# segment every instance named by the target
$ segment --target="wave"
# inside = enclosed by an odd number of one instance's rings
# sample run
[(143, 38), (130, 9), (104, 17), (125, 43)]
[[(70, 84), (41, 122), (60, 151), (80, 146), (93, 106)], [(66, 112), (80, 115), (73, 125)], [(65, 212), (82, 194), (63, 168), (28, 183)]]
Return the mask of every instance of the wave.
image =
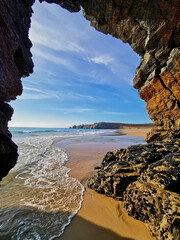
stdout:
[(63, 233), (66, 226), (70, 223), (72, 218), (78, 211), (80, 209), (83, 198), (84, 186), (76, 179), (68, 176), (68, 172), (71, 170), (63, 165), (68, 161), (68, 156), (64, 149), (53, 146), (54, 137), (50, 136), (36, 136), (34, 137), (20, 138), (15, 140), (19, 147), (19, 159), (17, 165), (13, 168), (8, 176), (2, 182), (0, 200), (0, 238), (16, 240), (31, 239), (36, 239), (40, 240), (47, 239), (53, 239), (59, 236)]
[(65, 137), (65, 136), (68, 137), (79, 136), (92, 135), (106, 132), (106, 130), (88, 129), (77, 129), (59, 128), (10, 128), (10, 130), (13, 136), (13, 138), (17, 138), (35, 136), (40, 136), (44, 135), (49, 136), (47, 135), (56, 136), (54, 135)]
[(34, 133), (52, 133), (57, 132), (61, 132), (64, 130), (49, 130), (45, 129), (47, 130), (12, 130), (12, 133), (17, 134)]

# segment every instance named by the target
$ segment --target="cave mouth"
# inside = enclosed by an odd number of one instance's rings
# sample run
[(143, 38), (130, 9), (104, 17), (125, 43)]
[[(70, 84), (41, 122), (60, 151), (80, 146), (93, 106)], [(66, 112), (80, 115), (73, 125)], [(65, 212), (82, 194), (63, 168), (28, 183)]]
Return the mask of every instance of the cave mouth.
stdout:
[[(100, 32), (111, 35), (130, 45), (134, 51), (141, 56), (140, 64), (135, 73), (134, 86), (139, 92), (140, 97), (146, 102), (146, 109), (155, 126), (147, 136), (147, 142), (160, 141), (145, 145), (153, 147), (153, 156), (155, 148), (159, 152), (159, 144), (163, 146), (162, 152), (167, 148), (172, 152), (165, 161), (163, 168), (156, 168), (162, 175), (169, 165), (172, 174), (168, 175), (171, 190), (176, 191), (178, 176), (177, 167), (178, 161), (177, 157), (180, 132), (180, 117), (179, 104), (180, 98), (179, 77), (180, 55), (179, 22), (180, 18), (178, 1), (155, 0), (149, 1), (140, 0), (130, 1), (115, 1), (93, 0), (80, 1), (66, 0), (40, 0), (40, 2), (57, 3), (71, 12), (76, 12), (83, 8), (83, 15), (90, 21), (92, 26)], [(40, 75), (36, 70), (31, 79), (24, 83), (24, 94), (19, 105), (18, 101), (11, 103), (17, 112), (21, 104), (25, 106), (23, 115), (28, 115), (27, 110), (35, 111), (42, 126), (44, 121), (50, 123), (49, 116), (60, 123), (64, 117), (56, 118), (55, 113), (62, 111), (67, 125), (67, 115), (72, 114), (77, 120), (84, 111), (88, 117), (88, 121), (98, 113), (124, 118), (129, 115), (123, 109), (122, 100), (134, 96), (132, 91), (129, 95), (128, 86), (125, 87), (130, 71), (126, 71), (128, 65), (119, 64), (117, 60), (119, 54), (124, 52), (120, 48), (120, 42), (117, 46), (113, 43), (106, 48), (107, 52), (102, 54), (101, 49), (104, 45), (100, 40), (97, 51), (93, 52), (93, 42), (96, 38), (89, 39), (90, 29), (80, 32), (80, 25), (77, 31), (74, 27), (75, 21), (73, 21), (70, 30), (58, 36), (57, 28), (67, 30), (67, 19), (54, 28), (46, 28), (52, 23), (50, 18), (41, 25), (37, 20), (34, 42), (34, 61), (37, 67), (45, 75)], [(0, 43), (0, 100), (0, 156), (1, 162), (0, 181), (16, 163), (18, 157), (17, 147), (12, 140), (7, 124), (13, 114), (13, 110), (8, 103), (22, 93), (21, 78), (29, 75), (33, 70), (31, 43), (28, 34), (31, 22), (33, 0), (23, 1), (19, 0), (13, 1), (7, 1), (3, 0), (0, 6)], [(177, 209), (179, 197), (172, 192), (164, 190), (169, 186), (156, 184), (156, 179), (151, 180), (147, 175), (142, 174), (136, 189), (136, 182), (128, 186), (124, 195), (126, 211), (132, 216), (145, 221), (157, 239), (162, 237), (172, 239), (178, 234), (177, 224), (179, 213), (175, 214), (172, 210)], [(54, 147), (50, 138), (47, 146), (43, 140), (40, 145), (38, 136), (34, 136), (28, 144), (20, 139), (22, 145), (18, 144), (27, 155), (30, 151), (23, 147), (40, 147), (40, 155), (34, 157), (31, 163), (25, 162), (30, 159), (26, 157), (17, 163), (24, 169), (29, 166), (31, 170), (20, 174), (11, 174), (7, 185), (9, 196), (14, 203), (14, 196), (21, 198), (19, 191), (11, 191), (12, 177), (16, 181), (20, 180), (20, 187), (24, 187), (22, 181), (23, 177), (27, 187), (32, 187), (33, 180), (42, 184), (42, 189), (48, 187), (45, 181), (41, 181), (44, 173), (54, 177), (53, 183), (58, 181), (61, 175), (56, 163), (48, 158), (48, 154), (53, 148), (54, 159), (60, 154), (58, 161), (67, 155), (59, 149)], [(9, 221), (9, 211), (14, 210), (19, 216), (19, 209), (7, 208), (7, 202), (0, 201), (0, 204), (4, 204), (6, 214), (2, 213), (8, 221), (8, 228), (10, 221), (14, 223), (14, 215), (10, 213), (13, 219)], [(157, 203), (157, 210), (151, 209), (152, 216), (147, 219), (147, 206), (151, 208)], [(109, 77), (107, 69), (120, 79), (124, 77), (124, 83), (120, 84), (116, 77)], [(89, 63), (93, 68), (89, 78), (89, 73), (85, 67), (85, 62)], [(65, 40), (66, 33), (71, 41), (62, 44), (55, 39)], [(32, 229), (24, 227), (25, 233), (28, 239)], [(33, 188), (35, 195), (46, 201), (38, 191)], [(32, 191), (25, 189), (26, 194), (32, 199)], [(79, 197), (81, 202), (83, 189), (81, 184)], [(48, 36), (44, 37), (42, 30), (44, 26)], [(124, 155), (125, 150), (116, 152), (119, 156)], [(123, 54), (123, 63), (131, 58), (126, 59), (127, 54)], [(68, 61), (68, 53), (72, 56), (73, 62)], [(124, 90), (120, 95), (117, 91), (118, 87)], [(106, 184), (106, 180), (102, 174), (102, 184)], [(45, 16), (50, 14), (50, 8), (46, 10)], [(55, 67), (58, 66), (58, 74), (54, 74)], [(19, 201), (21, 205), (27, 199), (23, 198)], [(34, 171), (31, 167), (37, 167), (40, 172)], [(51, 43), (45, 51), (47, 40)], [(155, 172), (148, 168), (150, 176)], [(167, 198), (169, 203), (172, 209), (167, 208)], [(68, 108), (69, 99), (74, 100)], [(41, 111), (46, 110), (47, 116), (43, 115)], [(88, 39), (88, 43), (84, 46), (84, 39)], [(111, 96), (107, 102), (104, 96)], [(18, 122), (23, 123), (20, 114)], [(16, 171), (19, 165), (15, 166), (12, 171)], [(158, 211), (160, 203), (163, 211)], [(156, 194), (157, 201), (152, 202)], [(116, 54), (111, 54), (114, 47)], [(105, 108), (100, 113), (101, 105)], [(132, 151), (139, 148), (132, 146)], [(107, 190), (113, 185), (106, 185)], [(3, 199), (7, 193), (0, 195)], [(134, 206), (139, 204), (140, 207), (135, 209)], [(46, 60), (46, 66), (43, 65), (43, 60)], [(51, 66), (49, 62), (53, 62), (55, 66)], [(66, 177), (69, 170), (64, 171)], [(46, 225), (43, 234), (47, 232)], [(33, 119), (32, 113), (28, 118)], [(110, 181), (114, 179), (114, 172)], [(27, 175), (31, 176), (27, 182)], [(57, 223), (53, 219), (50, 223)], [(164, 220), (168, 224), (164, 227)], [(76, 74), (73, 78), (71, 72)], [(34, 216), (29, 215), (34, 221)], [(83, 55), (88, 51), (89, 55)], [(132, 105), (136, 101), (131, 100)], [(78, 51), (80, 57), (76, 56)], [(65, 86), (70, 90), (66, 91)], [(37, 117), (34, 122), (37, 124)], [(95, 90), (95, 86), (100, 88)], [(143, 162), (145, 157), (143, 152)], [(26, 208), (26, 213), (30, 213)]]
[[(40, 3), (36, 2), (33, 8), (34, 13), (31, 20), (32, 21), (29, 36), (33, 44), (32, 51), (35, 66), (33, 74), (25, 80), (23, 80), (24, 90), (22, 96), (12, 105), (16, 110), (13, 117), (13, 121), (10, 126), (57, 127), (68, 127), (77, 124), (100, 122), (144, 123), (147, 123), (151, 121), (145, 109), (145, 103), (140, 101), (136, 90), (132, 88), (132, 83), (135, 70), (139, 63), (140, 59), (138, 55), (128, 45), (109, 35), (106, 36), (89, 26), (89, 22), (82, 15), (82, 11), (78, 13), (70, 13), (65, 9), (58, 7), (54, 4)], [(16, 62), (19, 63), (18, 59), (19, 48), (15, 55)], [(33, 120), (28, 120), (33, 116)]]

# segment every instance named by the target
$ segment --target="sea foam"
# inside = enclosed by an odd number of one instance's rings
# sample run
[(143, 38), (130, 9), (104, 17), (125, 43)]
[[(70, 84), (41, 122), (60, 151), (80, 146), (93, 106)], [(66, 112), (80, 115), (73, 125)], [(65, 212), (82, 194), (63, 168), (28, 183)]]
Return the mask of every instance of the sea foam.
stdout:
[(68, 176), (69, 169), (63, 165), (68, 161), (68, 156), (65, 150), (54, 146), (53, 143), (55, 136), (37, 136), (15, 139), (16, 143), (19, 147), (19, 159), (17, 165), (12, 169), (10, 173), (3, 181), (0, 190), (0, 237), (4, 237), (8, 239), (17, 240), (45, 240), (49, 240), (61, 235), (66, 227), (70, 222), (72, 218), (77, 212), (80, 209), (83, 198), (84, 186), (76, 179)]

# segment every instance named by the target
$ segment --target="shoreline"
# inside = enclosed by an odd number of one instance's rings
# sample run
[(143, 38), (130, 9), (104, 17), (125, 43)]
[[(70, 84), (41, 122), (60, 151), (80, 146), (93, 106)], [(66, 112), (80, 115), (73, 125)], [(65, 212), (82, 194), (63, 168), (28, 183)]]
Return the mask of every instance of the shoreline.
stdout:
[[(84, 195), (84, 199), (82, 203), (82, 207), (72, 220), (69, 226), (66, 227), (64, 233), (57, 239), (62, 240), (93, 240), (91, 239), (98, 240), (137, 240), (141, 239), (146, 240), (152, 240), (154, 239), (145, 224), (130, 217), (126, 214), (123, 208), (123, 201), (118, 201), (97, 193), (87, 187), (87, 180), (97, 172), (93, 168), (99, 165), (107, 151), (113, 151), (125, 146), (120, 142), (115, 142), (111, 141), (103, 143), (95, 141), (96, 137), (94, 137), (94, 141), (86, 142), (84, 140), (80, 141), (65, 140), (58, 143), (58, 146), (65, 149), (69, 157), (69, 161), (64, 165), (71, 169), (68, 175), (77, 179), (82, 183), (85, 189)], [(118, 139), (122, 132), (119, 132), (119, 134), (104, 136), (105, 138), (107, 137), (111, 140), (111, 137)], [(124, 135), (127, 136), (131, 136), (136, 134), (137, 129), (132, 129), (132, 135)], [(131, 131), (125, 129), (123, 135)], [(140, 132), (137, 136), (145, 137)], [(150, 130), (149, 128), (146, 132)]]

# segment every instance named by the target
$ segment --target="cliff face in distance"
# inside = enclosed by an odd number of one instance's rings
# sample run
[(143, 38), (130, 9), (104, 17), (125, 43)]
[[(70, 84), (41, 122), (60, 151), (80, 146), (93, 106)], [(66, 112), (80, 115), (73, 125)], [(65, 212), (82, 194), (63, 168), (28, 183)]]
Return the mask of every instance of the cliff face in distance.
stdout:
[[(124, 177), (129, 170), (130, 172), (130, 177), (122, 194), (125, 202), (125, 207), (130, 215), (143, 221), (149, 223), (149, 228), (153, 232), (156, 239), (180, 239), (180, 222), (178, 217), (180, 213), (176, 203), (180, 193), (176, 191), (179, 185), (180, 174), (179, 165), (179, 144), (178, 139), (180, 135), (180, 39), (180, 4), (179, 0), (79, 0), (40, 0), (40, 2), (45, 1), (49, 3), (55, 3), (65, 8), (71, 12), (75, 12), (79, 11), (82, 5), (84, 15), (91, 23), (92, 26), (105, 34), (110, 34), (126, 43), (130, 44), (133, 50), (141, 56), (141, 61), (139, 66), (136, 71), (136, 75), (134, 79), (134, 87), (138, 89), (140, 97), (147, 102), (146, 107), (150, 117), (154, 123), (154, 127), (147, 136), (147, 142), (163, 140), (174, 138), (174, 140), (168, 140), (166, 146), (164, 142), (157, 142), (152, 149), (151, 144), (146, 147), (149, 149), (138, 156), (136, 164), (144, 165), (147, 161), (146, 168), (142, 169), (138, 165), (136, 169), (137, 170), (126, 168), (126, 163), (120, 161), (122, 165), (118, 170)], [(21, 78), (29, 75), (33, 70), (32, 56), (30, 50), (32, 44), (28, 37), (28, 33), (30, 25), (30, 19), (32, 12), (32, 5), (35, 0), (1, 0), (0, 9), (0, 115), (0, 181), (15, 164), (18, 156), (17, 151), (17, 147), (11, 139), (11, 135), (8, 129), (7, 125), (14, 111), (7, 102), (16, 99), (16, 95), (21, 95), (22, 91)], [(114, 185), (114, 191), (119, 192), (119, 183)], [(108, 182), (108, 175), (104, 172), (103, 181)], [(112, 170), (116, 170), (116, 165), (110, 162)], [(136, 146), (133, 151), (138, 153), (140, 147)], [(129, 149), (125, 151), (121, 150), (125, 156)], [(156, 158), (161, 151), (161, 158)], [(162, 146), (161, 150), (157, 150), (159, 145)], [(148, 162), (148, 156), (153, 157)], [(112, 153), (112, 160), (116, 154)], [(169, 179), (169, 184), (164, 180)], [(106, 167), (104, 171), (109, 171)], [(150, 211), (150, 217), (147, 216)]]
[(88, 124), (75, 125), (71, 128), (84, 129), (115, 129), (132, 128), (152, 128), (153, 126), (153, 124), (131, 124), (119, 123), (103, 122), (98, 122), (100, 123)]

